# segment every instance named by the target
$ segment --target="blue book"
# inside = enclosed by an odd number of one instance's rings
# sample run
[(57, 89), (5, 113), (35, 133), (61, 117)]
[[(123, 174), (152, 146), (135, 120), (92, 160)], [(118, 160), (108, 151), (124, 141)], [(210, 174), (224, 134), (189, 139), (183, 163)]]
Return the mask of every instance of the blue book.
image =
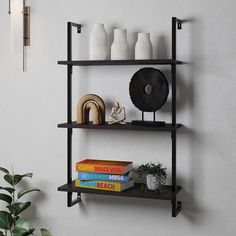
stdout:
[(125, 175), (107, 174), (98, 173), (88, 172), (78, 172), (78, 179), (82, 181), (88, 181), (92, 180), (97, 181), (101, 181), (118, 182), (127, 182), (129, 181), (132, 174), (131, 172), (130, 172)]

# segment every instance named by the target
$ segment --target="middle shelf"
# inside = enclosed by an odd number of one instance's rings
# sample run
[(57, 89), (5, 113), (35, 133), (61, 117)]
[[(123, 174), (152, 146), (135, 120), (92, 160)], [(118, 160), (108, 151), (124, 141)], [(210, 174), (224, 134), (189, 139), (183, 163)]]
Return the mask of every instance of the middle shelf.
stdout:
[(154, 127), (148, 126), (132, 125), (131, 122), (127, 122), (127, 123), (123, 125), (117, 124), (109, 124), (106, 122), (105, 124), (99, 125), (93, 125), (92, 122), (89, 122), (89, 124), (78, 124), (74, 121), (75, 122), (58, 124), (58, 128), (70, 128), (75, 129), (73, 128), (88, 129), (102, 129), (121, 130), (129, 130), (156, 131), (172, 131), (177, 130), (177, 129), (182, 127), (182, 124), (176, 124), (176, 126), (174, 126), (170, 123), (166, 123), (165, 126)]

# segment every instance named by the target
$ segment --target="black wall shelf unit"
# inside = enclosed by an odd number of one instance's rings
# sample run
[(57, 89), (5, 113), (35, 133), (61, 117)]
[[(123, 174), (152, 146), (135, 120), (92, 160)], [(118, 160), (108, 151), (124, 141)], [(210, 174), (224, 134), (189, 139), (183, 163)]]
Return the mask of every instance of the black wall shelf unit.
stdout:
[[(58, 61), (58, 64), (67, 66), (67, 123), (58, 124), (59, 128), (67, 128), (67, 183), (58, 188), (58, 191), (67, 192), (67, 206), (70, 207), (81, 201), (81, 193), (90, 194), (97, 194), (115, 196), (152, 199), (163, 200), (167, 200), (171, 201), (172, 207), (172, 216), (176, 217), (182, 209), (182, 202), (177, 200), (177, 193), (181, 190), (181, 186), (177, 186), (176, 175), (177, 175), (176, 166), (176, 137), (177, 129), (181, 128), (183, 124), (176, 124), (176, 66), (184, 63), (183, 62), (176, 60), (176, 32), (182, 28), (182, 21), (176, 17), (172, 17), (172, 59), (135, 60), (109, 60), (105, 61), (87, 60), (72, 60), (72, 31), (73, 27), (77, 28), (77, 32), (81, 34), (81, 26), (82, 25), (70, 22), (67, 23), (67, 61)], [(73, 66), (115, 66), (117, 65), (168, 65), (171, 67), (172, 89), (172, 106), (172, 122), (162, 127), (152, 127), (132, 125), (129, 122), (125, 125), (109, 125), (106, 123), (103, 125), (93, 125), (92, 123), (80, 125), (73, 121), (72, 120), (72, 80)], [(170, 132), (172, 143), (172, 181), (171, 185), (164, 186), (164, 191), (160, 193), (156, 193), (154, 192), (141, 190), (141, 186), (139, 184), (135, 184), (134, 188), (126, 190), (122, 192), (113, 192), (75, 187), (75, 183), (72, 179), (72, 133), (73, 129), (82, 129), (123, 130), (146, 131), (166, 132)], [(73, 200), (73, 193), (77, 194), (76, 198)]]

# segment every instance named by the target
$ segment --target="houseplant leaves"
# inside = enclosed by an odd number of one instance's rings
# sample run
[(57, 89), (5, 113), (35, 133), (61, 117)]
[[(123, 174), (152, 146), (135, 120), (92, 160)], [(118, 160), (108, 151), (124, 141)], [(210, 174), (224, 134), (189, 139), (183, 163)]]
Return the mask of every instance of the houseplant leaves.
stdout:
[(13, 234), (13, 236), (27, 236), (33, 234), (33, 233), (35, 229), (31, 228), (30, 227), (29, 222), (27, 220), (23, 219), (19, 219), (16, 223), (16, 224), (12, 232)]
[(35, 188), (28, 188), (21, 190), (17, 195), (18, 199), (25, 195), (25, 194), (35, 191), (41, 191), (39, 189)]
[(4, 190), (10, 193), (11, 194), (16, 190), (13, 188), (8, 187), (4, 187), (0, 186), (0, 190)]
[(13, 176), (9, 174), (7, 174), (4, 176), (4, 180), (12, 186), (14, 186)]
[(33, 174), (31, 173), (27, 173), (23, 175), (14, 175), (14, 183), (15, 185), (21, 181), (24, 177), (27, 177), (32, 178)]
[[(6, 168), (0, 167), (0, 172), (4, 173), (3, 177), (6, 182), (12, 186), (6, 187), (0, 186), (0, 192), (6, 191), (4, 193), (0, 193), (0, 202), (3, 201), (9, 204), (6, 206), (10, 212), (0, 211), (0, 229), (3, 229), (2, 231), (0, 230), (0, 236), (6, 236), (10, 234), (12, 236), (26, 236), (34, 234), (35, 229), (31, 228), (27, 220), (21, 218), (21, 213), (25, 210), (31, 206), (31, 202), (18, 202), (18, 199), (22, 198), (25, 195), (32, 192), (39, 191), (39, 189), (30, 187), (20, 190), (17, 195), (15, 186), (25, 177), (32, 178), (33, 174), (31, 173), (27, 173), (22, 175), (18, 174), (14, 174), (13, 170), (11, 174)], [(41, 236), (51, 236), (50, 232), (45, 229), (41, 229)]]
[(9, 171), (6, 169), (2, 167), (0, 167), (0, 171), (5, 172), (3, 173), (9, 174)]
[(12, 197), (8, 195), (4, 194), (0, 194), (0, 200), (7, 202), (9, 204), (13, 203), (12, 202)]
[(21, 202), (17, 202), (8, 206), (7, 207), (11, 213), (15, 214), (16, 216), (18, 215), (26, 209), (31, 205), (31, 202), (27, 202), (23, 203)]
[(13, 219), (10, 213), (9, 213), (5, 211), (0, 211), (0, 228), (2, 229), (9, 230), (13, 224)]
[(50, 232), (46, 229), (42, 228), (41, 231), (42, 236), (52, 236)]
[(27, 173), (23, 175), (16, 174), (18, 175), (16, 175), (6, 174), (4, 177), (5, 181), (11, 185), (12, 186), (16, 185), (18, 183), (23, 179), (21, 178), (27, 177), (32, 178), (33, 174), (31, 173)]

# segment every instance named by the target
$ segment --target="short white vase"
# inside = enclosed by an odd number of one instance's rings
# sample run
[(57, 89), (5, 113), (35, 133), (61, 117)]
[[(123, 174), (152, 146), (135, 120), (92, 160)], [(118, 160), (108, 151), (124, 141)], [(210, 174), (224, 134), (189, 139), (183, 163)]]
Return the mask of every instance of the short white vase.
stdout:
[(90, 37), (90, 60), (107, 60), (109, 59), (108, 44), (108, 38), (107, 33), (105, 29), (104, 24), (95, 24), (91, 32)]
[(153, 59), (153, 50), (152, 43), (150, 38), (150, 34), (148, 33), (138, 33), (138, 38), (135, 47), (135, 59), (138, 60)]
[(114, 39), (113, 43), (111, 47), (111, 60), (128, 60), (129, 58), (129, 46), (127, 40), (127, 30), (125, 29), (114, 29)]
[(154, 191), (159, 190), (161, 185), (160, 181), (157, 177), (157, 176), (150, 174), (149, 173), (146, 177), (147, 185), (148, 189)]

